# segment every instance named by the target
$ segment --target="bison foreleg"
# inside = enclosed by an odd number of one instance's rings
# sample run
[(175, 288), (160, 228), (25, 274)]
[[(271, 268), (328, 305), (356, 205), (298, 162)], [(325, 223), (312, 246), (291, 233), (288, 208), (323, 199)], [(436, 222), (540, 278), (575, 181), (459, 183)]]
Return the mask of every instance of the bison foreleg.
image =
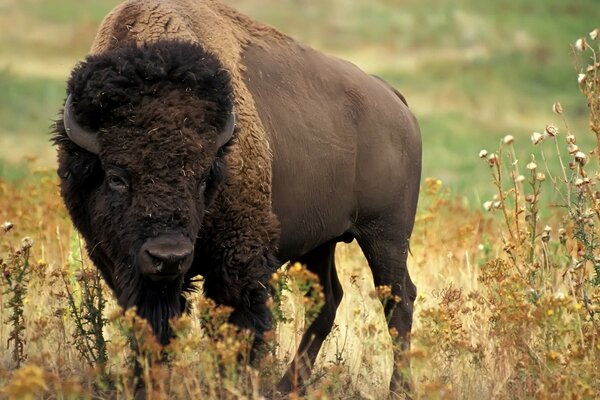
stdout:
[(272, 315), (267, 303), (271, 295), (270, 278), (279, 265), (274, 256), (269, 254), (256, 257), (238, 266), (227, 265), (217, 273), (207, 274), (204, 286), (205, 295), (220, 304), (234, 308), (229, 321), (242, 330), (249, 330), (254, 336), (254, 340), (251, 355), (252, 362), (264, 343), (264, 333), (272, 328)]

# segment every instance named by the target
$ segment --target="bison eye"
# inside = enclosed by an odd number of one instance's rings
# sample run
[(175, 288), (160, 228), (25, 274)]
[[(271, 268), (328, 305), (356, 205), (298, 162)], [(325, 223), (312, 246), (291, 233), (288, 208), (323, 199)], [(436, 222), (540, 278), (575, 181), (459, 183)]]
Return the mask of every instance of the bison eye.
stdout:
[(202, 180), (199, 185), (198, 188), (198, 190), (199, 194), (203, 194), (205, 192), (207, 185), (207, 184), (206, 180)]
[(126, 183), (125, 179), (118, 175), (114, 174), (108, 174), (106, 178), (107, 183), (110, 189), (119, 192), (123, 192), (127, 191), (129, 187), (127, 181)]

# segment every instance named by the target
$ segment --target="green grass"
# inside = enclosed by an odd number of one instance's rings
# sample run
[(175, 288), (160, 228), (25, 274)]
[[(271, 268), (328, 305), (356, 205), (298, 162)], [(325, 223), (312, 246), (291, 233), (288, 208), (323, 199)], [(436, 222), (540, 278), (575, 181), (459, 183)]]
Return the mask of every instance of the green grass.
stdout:
[[(546, 123), (558, 124), (550, 105), (559, 100), (566, 110), (571, 128), (581, 137), (587, 135), (586, 104), (578, 91), (570, 46), (578, 38), (597, 26), (597, 6), (595, 0), (508, 0), (501, 2), (462, 0), (450, 2), (443, 0), (384, 0), (370, 1), (328, 0), (317, 3), (307, 0), (230, 0), (229, 3), (260, 20), (272, 24), (287, 33), (327, 52), (338, 54), (387, 79), (402, 91), (421, 123), (424, 141), (424, 176), (440, 177), (457, 192), (466, 195), (472, 200), (486, 195), (487, 170), (483, 172), (477, 154), (481, 148), (493, 149), (504, 135), (511, 134), (521, 140), (527, 140), (532, 131), (543, 129)], [(86, 53), (100, 20), (117, 1), (28, 0), (8, 6), (10, 18), (0, 19), (5, 35), (0, 35), (0, 105), (0, 135), (13, 135), (33, 151), (53, 152), (52, 147), (40, 145), (39, 140), (46, 141), (49, 123), (59, 108), (64, 94), (64, 84), (70, 67)], [(60, 68), (50, 77), (38, 68), (35, 77), (23, 74), (15, 54), (30, 62)], [(0, 148), (0, 159), (7, 159), (7, 150)], [(22, 33), (24, 22), (31, 32)], [(5, 59), (13, 60), (7, 70)], [(41, 159), (53, 160), (45, 153)], [(55, 29), (56, 37), (47, 33)], [(529, 158), (525, 152), (518, 157)]]
[(77, 2), (70, 0), (54, 0), (50, 1), (36, 0), (27, 0), (23, 2), (23, 8), (29, 13), (37, 19), (54, 23), (67, 24), (100, 23), (103, 18), (114, 6), (117, 2), (113, 0), (81, 0)]
[(21, 135), (31, 135), (41, 138), (47, 137), (52, 120), (62, 104), (65, 93), (65, 83), (61, 81), (39, 78), (25, 78), (14, 75), (6, 71), (0, 71), (0, 118), (3, 122), (2, 126), (3, 134), (10, 132)]

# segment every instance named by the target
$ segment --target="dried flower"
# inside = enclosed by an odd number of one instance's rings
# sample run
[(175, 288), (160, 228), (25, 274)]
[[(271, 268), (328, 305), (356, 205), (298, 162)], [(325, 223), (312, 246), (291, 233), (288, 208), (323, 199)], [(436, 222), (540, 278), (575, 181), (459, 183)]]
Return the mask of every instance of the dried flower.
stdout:
[(503, 138), (503, 142), (505, 145), (509, 145), (513, 143), (514, 141), (514, 137), (511, 135), (507, 135)]
[(566, 141), (569, 145), (569, 143), (575, 144), (576, 142), (576, 137), (574, 135), (570, 134), (569, 133), (566, 137)]
[(515, 179), (516, 182), (519, 183), (523, 182), (525, 181), (525, 177), (522, 175), (518, 175)]
[(546, 225), (543, 230), (546, 232), (551, 232), (552, 230), (552, 228), (548, 225)]
[(493, 153), (489, 155), (487, 159), (490, 165), (491, 166), (492, 166), (497, 162), (497, 158), (496, 154)]
[(501, 209), (502, 207), (502, 203), (500, 201), (496, 201), (493, 203), (493, 207), (497, 209)]
[(535, 196), (530, 194), (531, 195), (527, 195), (525, 199), (526, 201), (526, 202), (530, 203), (534, 203), (535, 201)]
[(578, 73), (577, 80), (578, 84), (583, 84), (586, 80), (588, 75), (581, 73), (579, 75)]
[(579, 151), (575, 153), (575, 159), (579, 164), (583, 166), (587, 162), (587, 158), (585, 154), (583, 152)]
[(543, 136), (541, 133), (537, 132), (533, 132), (532, 137), (531, 135), (531, 140), (534, 145), (536, 145), (542, 141), (543, 140)]
[(584, 37), (577, 39), (574, 46), (575, 46), (576, 49), (580, 51), (584, 51), (587, 47), (588, 46), (585, 37)]
[(486, 158), (488, 155), (488, 151), (484, 149), (482, 149), (479, 153), (479, 158)]
[(550, 136), (554, 137), (558, 135), (558, 129), (556, 126), (552, 125), (547, 125), (545, 129), (545, 132)]
[(13, 227), (14, 226), (12, 222), (7, 221), (0, 225), (0, 229), (1, 229), (5, 232), (6, 232), (10, 231)]
[(584, 180), (580, 178), (577, 178), (574, 183), (578, 187), (583, 185), (584, 184)]
[(567, 146), (568, 151), (570, 154), (574, 154), (580, 151), (577, 145), (573, 143), (569, 143), (568, 148)]
[(563, 110), (562, 106), (560, 102), (555, 102), (553, 105), (553, 112), (557, 114), (562, 114)]
[(536, 169), (537, 167), (537, 165), (533, 161), (529, 163), (526, 166), (527, 169), (532, 171)]
[(536, 175), (535, 179), (540, 182), (546, 181), (545, 180), (546, 178), (544, 173), (538, 172)]
[(34, 242), (30, 237), (26, 237), (22, 239), (21, 244), (21, 250), (24, 251), (31, 248), (33, 246)]
[(487, 201), (483, 203), (483, 206), (484, 210), (489, 211), (491, 210), (493, 206), (493, 202), (491, 201)]

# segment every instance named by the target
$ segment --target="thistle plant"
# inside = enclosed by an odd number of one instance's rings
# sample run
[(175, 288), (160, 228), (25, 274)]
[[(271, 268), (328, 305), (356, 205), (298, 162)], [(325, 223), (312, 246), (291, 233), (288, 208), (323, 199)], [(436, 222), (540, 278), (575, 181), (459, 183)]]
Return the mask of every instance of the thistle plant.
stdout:
[[(30, 256), (30, 250), (33, 245), (33, 239), (26, 237), (22, 239), (19, 249), (15, 249), (10, 247), (6, 261), (0, 257), (0, 265), (2, 270), (3, 288), (2, 294), (8, 296), (8, 301), (7, 306), (10, 311), (9, 316), (7, 321), (2, 322), (11, 325), (7, 343), (8, 348), (12, 347), (12, 359), (18, 369), (27, 357), (25, 351), (25, 333), (26, 327), (24, 309), (25, 297), (28, 289), (30, 264), (29, 260)], [(12, 229), (13, 224), (9, 222), (4, 222), (0, 229), (5, 234)]]
[(103, 330), (107, 322), (104, 313), (106, 304), (101, 275), (96, 268), (88, 266), (84, 261), (81, 239), (78, 234), (73, 233), (70, 238), (69, 246), (70, 250), (66, 268), (61, 275), (63, 281), (68, 302), (68, 309), (75, 326), (73, 336), (74, 344), (80, 355), (90, 366), (99, 370), (100, 383), (105, 384), (109, 382), (106, 366), (108, 360), (107, 343), (104, 337)]
[(580, 90), (586, 99), (589, 113), (589, 126), (591, 130), (596, 136), (596, 155), (600, 160), (600, 99), (598, 95), (600, 92), (600, 27), (590, 32), (588, 36), (589, 40), (585, 36), (580, 38), (575, 42), (574, 49), (578, 57), (579, 71), (577, 78)]

